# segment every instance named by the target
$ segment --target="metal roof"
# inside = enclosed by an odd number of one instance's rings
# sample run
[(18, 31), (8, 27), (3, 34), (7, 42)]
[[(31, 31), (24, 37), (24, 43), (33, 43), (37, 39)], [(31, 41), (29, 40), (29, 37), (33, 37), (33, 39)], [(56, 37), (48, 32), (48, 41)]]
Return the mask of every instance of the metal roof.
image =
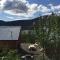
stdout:
[(0, 26), (0, 40), (18, 40), (19, 35), (21, 28), (20, 26)]

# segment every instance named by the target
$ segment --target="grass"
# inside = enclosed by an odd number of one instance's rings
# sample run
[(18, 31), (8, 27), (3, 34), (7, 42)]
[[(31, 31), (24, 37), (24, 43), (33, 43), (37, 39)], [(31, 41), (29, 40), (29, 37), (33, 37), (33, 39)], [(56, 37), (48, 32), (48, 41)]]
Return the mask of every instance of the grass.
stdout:
[(16, 49), (12, 49), (2, 48), (0, 50), (0, 60), (3, 60), (1, 59), (6, 60), (20, 60), (20, 57), (17, 53)]

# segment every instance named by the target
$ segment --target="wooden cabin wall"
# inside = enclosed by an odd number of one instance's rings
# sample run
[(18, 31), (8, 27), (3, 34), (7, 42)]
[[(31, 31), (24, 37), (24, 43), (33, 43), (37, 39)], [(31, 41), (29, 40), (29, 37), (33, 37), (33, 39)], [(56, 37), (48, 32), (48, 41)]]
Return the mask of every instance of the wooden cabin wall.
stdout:
[(0, 48), (6, 48), (4, 47), (9, 48), (16, 48), (18, 43), (20, 42), (17, 40), (0, 40)]

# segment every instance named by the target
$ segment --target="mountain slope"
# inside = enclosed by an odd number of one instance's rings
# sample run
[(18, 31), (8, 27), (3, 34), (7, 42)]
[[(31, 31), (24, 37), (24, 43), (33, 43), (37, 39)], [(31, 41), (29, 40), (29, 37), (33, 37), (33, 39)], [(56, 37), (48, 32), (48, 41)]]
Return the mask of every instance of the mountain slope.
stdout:
[(11, 21), (7, 22), (0, 20), (0, 26), (30, 26), (34, 23), (32, 22), (36, 22), (38, 18), (34, 19), (28, 20), (21, 20)]

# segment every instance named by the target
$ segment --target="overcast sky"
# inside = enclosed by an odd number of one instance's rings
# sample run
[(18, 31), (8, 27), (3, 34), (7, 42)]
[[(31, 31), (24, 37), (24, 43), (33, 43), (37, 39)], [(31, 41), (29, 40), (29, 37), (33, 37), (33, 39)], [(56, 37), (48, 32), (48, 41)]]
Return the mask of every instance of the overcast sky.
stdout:
[(60, 13), (60, 0), (0, 0), (0, 20), (9, 21), (19, 20), (30, 19), (35, 18), (42, 15), (49, 15), (52, 13), (50, 12)]

